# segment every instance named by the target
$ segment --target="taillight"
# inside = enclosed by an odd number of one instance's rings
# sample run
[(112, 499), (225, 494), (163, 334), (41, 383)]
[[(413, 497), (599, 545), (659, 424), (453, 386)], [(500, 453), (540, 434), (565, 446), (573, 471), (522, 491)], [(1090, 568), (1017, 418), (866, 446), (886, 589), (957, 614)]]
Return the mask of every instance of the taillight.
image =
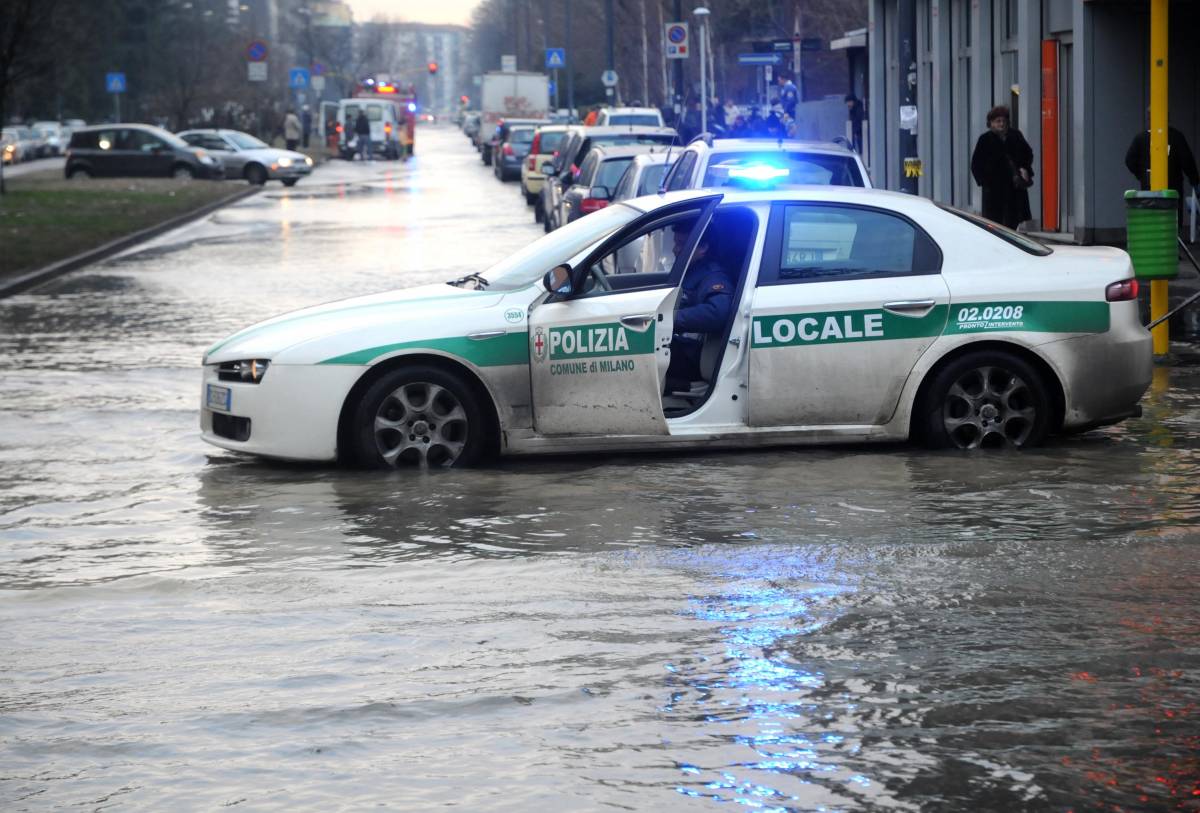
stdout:
[(610, 201), (599, 198), (584, 198), (581, 202), (580, 207), (582, 214), (588, 214), (594, 212), (606, 207)]
[(514, 154), (512, 146), (510, 143), (505, 143), (502, 150), (503, 154), (510, 157)]
[(540, 133), (535, 132), (530, 151), (531, 154), (535, 155), (540, 152)]
[(536, 171), (536, 164), (537, 156), (532, 154), (531, 154), (528, 161), (528, 169), (532, 172)]
[(339, 125), (336, 126), (336, 132), (338, 133), (342, 133), (343, 131), (343, 126), (339, 124)]
[(1110, 302), (1125, 301), (1135, 300), (1138, 296), (1139, 288), (1137, 279), (1127, 279), (1109, 284), (1106, 288), (1106, 300)]
[(384, 129), (386, 134), (390, 134), (392, 131), (392, 127), (391, 123), (385, 123)]

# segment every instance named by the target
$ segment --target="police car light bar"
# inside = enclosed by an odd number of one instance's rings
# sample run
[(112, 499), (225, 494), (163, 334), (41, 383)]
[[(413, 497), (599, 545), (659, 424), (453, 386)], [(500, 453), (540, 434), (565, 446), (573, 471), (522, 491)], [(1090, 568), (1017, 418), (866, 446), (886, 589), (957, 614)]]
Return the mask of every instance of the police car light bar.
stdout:
[(728, 172), (728, 177), (760, 182), (767, 182), (786, 177), (790, 174), (788, 169), (764, 164), (754, 164), (740, 167), (731, 167)]

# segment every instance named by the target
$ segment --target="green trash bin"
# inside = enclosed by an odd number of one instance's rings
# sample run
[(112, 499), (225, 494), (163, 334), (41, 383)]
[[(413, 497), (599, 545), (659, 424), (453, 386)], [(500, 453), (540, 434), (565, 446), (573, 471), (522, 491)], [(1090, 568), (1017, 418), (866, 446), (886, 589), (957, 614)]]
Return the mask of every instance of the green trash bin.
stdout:
[(1177, 230), (1178, 226), (1178, 193), (1174, 190), (1147, 191), (1129, 190), (1124, 194), (1127, 216), (1127, 248), (1132, 260), (1136, 277), (1142, 279), (1164, 279), (1177, 277), (1178, 269)]

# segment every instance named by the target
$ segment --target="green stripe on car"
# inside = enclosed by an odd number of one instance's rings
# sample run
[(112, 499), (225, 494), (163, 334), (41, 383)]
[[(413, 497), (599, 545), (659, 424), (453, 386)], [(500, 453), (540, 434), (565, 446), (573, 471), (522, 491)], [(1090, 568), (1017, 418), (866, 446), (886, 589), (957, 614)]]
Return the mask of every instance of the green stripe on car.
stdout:
[(527, 330), (507, 333), (492, 338), (472, 339), (465, 337), (451, 337), (394, 343), (363, 349), (324, 360), (319, 364), (366, 365), (383, 356), (404, 350), (430, 350), (462, 358), (479, 367), (529, 364), (529, 339)]

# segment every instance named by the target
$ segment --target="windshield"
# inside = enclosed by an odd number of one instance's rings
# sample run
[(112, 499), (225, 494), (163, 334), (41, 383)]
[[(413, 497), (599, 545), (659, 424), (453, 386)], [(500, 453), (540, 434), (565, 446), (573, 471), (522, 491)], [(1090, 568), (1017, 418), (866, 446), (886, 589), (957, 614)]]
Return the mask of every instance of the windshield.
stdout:
[(632, 161), (632, 157), (612, 159), (603, 162), (593, 182), (593, 186), (603, 186), (611, 190), (615, 187)]
[(247, 134), (239, 132), (228, 132), (224, 135), (240, 149), (261, 149), (268, 148), (268, 145), (256, 138)]
[[(701, 186), (706, 188), (728, 186), (747, 186), (756, 183), (773, 187), (787, 184), (804, 185), (864, 186), (855, 159), (851, 156), (831, 155), (790, 151), (772, 151), (768, 152), (722, 153), (712, 155)], [(753, 173), (761, 170), (762, 176)]]
[(662, 122), (658, 116), (651, 114), (619, 114), (609, 116), (606, 123), (611, 126), (621, 126), (625, 125), (644, 126), (661, 126)]
[(531, 144), (534, 136), (534, 129), (531, 128), (527, 129), (515, 129), (510, 132), (509, 141), (518, 144)]
[(542, 132), (539, 144), (539, 152), (542, 154), (553, 154), (558, 150), (566, 133), (564, 132)]
[(602, 209), (553, 231), (488, 269), (482, 275), (488, 282), (487, 290), (491, 292), (517, 290), (538, 281), (550, 269), (567, 261), (638, 217), (642, 213), (628, 205), (614, 205)]
[(1020, 233), (975, 214), (938, 203), (939, 208), (963, 219), (1020, 249), (1036, 256), (1045, 256), (1052, 253), (1052, 249), (1040, 242)]

